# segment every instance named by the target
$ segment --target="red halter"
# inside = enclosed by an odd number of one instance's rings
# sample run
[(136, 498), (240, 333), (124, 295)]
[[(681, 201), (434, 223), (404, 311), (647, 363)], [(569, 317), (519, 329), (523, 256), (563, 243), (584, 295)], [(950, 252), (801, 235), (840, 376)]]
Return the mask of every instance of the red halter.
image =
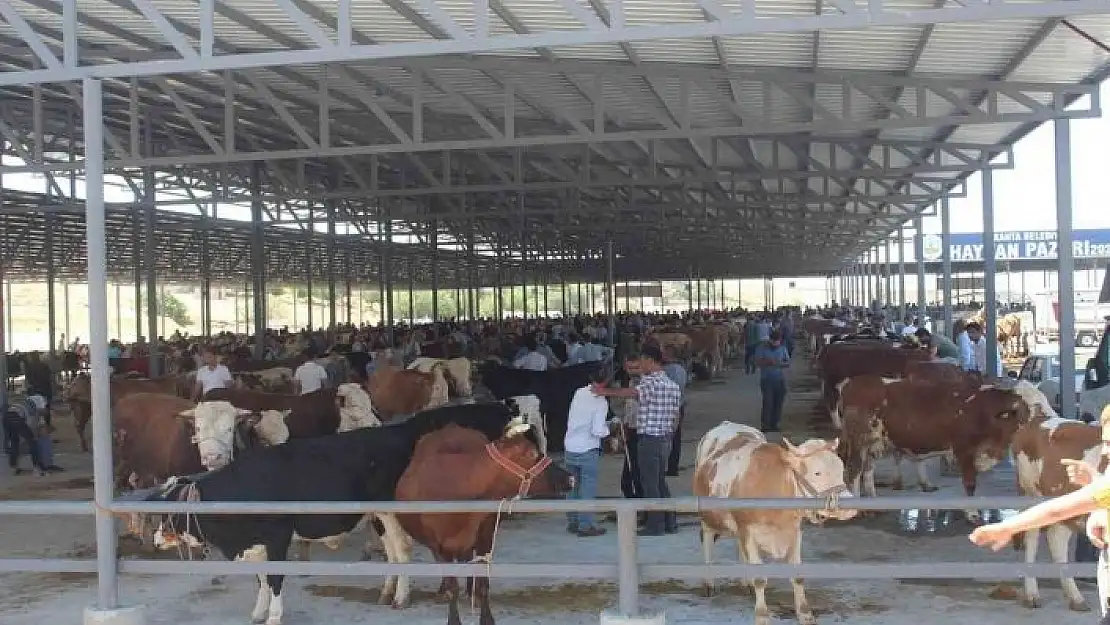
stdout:
[(534, 480), (551, 464), (551, 459), (547, 456), (543, 456), (532, 468), (524, 469), (503, 454), (493, 441), (486, 445), (486, 450), (493, 461), (520, 480), (520, 486), (516, 498), (521, 498), (526, 494)]

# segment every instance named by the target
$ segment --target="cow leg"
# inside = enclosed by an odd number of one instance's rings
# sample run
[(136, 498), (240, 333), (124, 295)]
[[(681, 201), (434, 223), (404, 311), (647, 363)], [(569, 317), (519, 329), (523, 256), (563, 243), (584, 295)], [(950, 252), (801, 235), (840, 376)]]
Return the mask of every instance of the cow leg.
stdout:
[[(387, 560), (392, 563), (406, 563), (411, 560), (412, 542), (410, 538), (401, 527), (393, 514), (383, 514), (376, 516), (383, 528), (381, 538), (386, 551)], [(399, 574), (387, 577), (380, 602), (384, 604), (386, 597), (392, 596), (392, 607), (396, 609), (402, 609), (410, 605), (410, 588), (408, 575)], [(392, 592), (388, 591), (392, 580)]]
[[(702, 522), (701, 533), (701, 538), (704, 562), (707, 566), (712, 564), (714, 547), (718, 535), (706, 525)], [(714, 579), (710, 576), (705, 576), (703, 593), (705, 597), (709, 597), (713, 596), (715, 591), (714, 584)]]
[[(472, 582), (472, 597), (476, 598), (479, 605), (479, 625), (496, 625), (489, 602), (490, 577), (486, 576), (471, 577), (469, 581)], [(491, 516), (480, 527), (475, 544), (473, 554), (480, 557), (489, 555), (492, 550), (496, 519)]]
[[(1070, 542), (1073, 532), (1070, 528), (1063, 524), (1056, 524), (1047, 528), (1046, 536), (1050, 554), (1054, 563), (1065, 564), (1069, 561), (1069, 550)], [(1089, 606), (1077, 587), (1074, 578), (1067, 576), (1061, 576), (1062, 590), (1070, 610), (1080, 612), (1091, 611)]]
[(863, 486), (866, 496), (874, 498), (878, 496), (875, 481), (875, 470), (874, 461), (871, 459), (866, 459), (864, 463), (862, 472)]
[(268, 608), (268, 616), (265, 621), (265, 625), (281, 625), (283, 617), (283, 600), (281, 595), (284, 581), (284, 576), (280, 575), (270, 575), (266, 577), (266, 586), (269, 588), (270, 600)]
[(895, 449), (891, 454), (894, 465), (894, 471), (895, 475), (891, 487), (895, 491), (900, 491), (904, 489), (904, 484), (902, 472), (902, 461), (903, 457), (902, 453)]
[(260, 624), (265, 622), (268, 616), (272, 598), (272, 594), (265, 575), (258, 575), (257, 578), (259, 585), (255, 604), (251, 613), (251, 623)]
[[(752, 585), (755, 596), (755, 625), (770, 625), (770, 612), (766, 602), (766, 593), (767, 579), (763, 577), (752, 578)], [(750, 532), (743, 532), (741, 539), (741, 549), (744, 560), (750, 564), (762, 564), (758, 546)]]
[[(966, 495), (970, 497), (974, 496), (977, 484), (977, 470), (975, 464), (974, 456), (966, 453), (964, 457), (957, 458)], [(968, 521), (977, 525), (982, 521), (981, 511), (977, 509), (964, 510)]]
[[(800, 625), (816, 625), (816, 620), (806, 596), (802, 577), (790, 578), (793, 589), (796, 616)], [(797, 565), (801, 563), (801, 547), (802, 535), (801, 528), (796, 528), (794, 538), (787, 555), (787, 559), (789, 563)]]
[[(1024, 576), (1024, 595), (1022, 599), (1022, 603), (1024, 607), (1032, 609), (1041, 607), (1041, 603), (1037, 578), (1032, 576)], [(1035, 529), (1024, 532), (1025, 554), (1025, 562), (1031, 564), (1036, 563), (1040, 539), (1040, 529)]]
[[(442, 581), (446, 592), (448, 607), (448, 612), (447, 625), (461, 625), (461, 620), (458, 607), (459, 589), (458, 579), (454, 577), (447, 577)], [(437, 561), (448, 561), (446, 560), (437, 556)]]
[(911, 460), (915, 466), (918, 478), (918, 484), (920, 489), (924, 492), (934, 492), (938, 490), (936, 486), (931, 484), (928, 474), (928, 468), (925, 459), (915, 457)]

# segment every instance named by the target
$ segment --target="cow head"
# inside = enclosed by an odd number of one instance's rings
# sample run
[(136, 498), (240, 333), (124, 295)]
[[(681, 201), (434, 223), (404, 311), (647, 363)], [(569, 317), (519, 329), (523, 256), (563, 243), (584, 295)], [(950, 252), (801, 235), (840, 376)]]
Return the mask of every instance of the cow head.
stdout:
[(526, 424), (539, 428), (543, 425), (543, 417), (539, 398), (535, 395), (521, 395), (510, 398), (504, 401), (510, 408), (515, 416), (517, 416)]
[[(964, 413), (972, 417), (964, 426), (972, 428), (969, 442), (974, 444), (974, 464), (977, 472), (986, 472), (1007, 456), (1011, 440), (1019, 427), (1028, 422), (1039, 409), (1040, 400), (1036, 399), (1035, 394), (1043, 395), (1034, 387), (1026, 388), (1001, 388), (991, 385), (986, 385), (966, 400)], [(1032, 406), (1027, 398), (1033, 398)]]
[(489, 444), (486, 449), (499, 470), (514, 479), (518, 497), (529, 496), (553, 497), (563, 495), (574, 487), (572, 475), (557, 463), (553, 463), (548, 456), (542, 454), (534, 440), (529, 435), (532, 430), (532, 426), (519, 417), (511, 420), (507, 425), (502, 438)]
[(849, 499), (853, 496), (844, 481), (844, 465), (837, 453), (840, 440), (827, 441), (820, 439), (810, 439), (795, 447), (788, 439), (783, 438), (782, 442), (787, 452), (787, 460), (794, 473), (803, 496), (826, 499), (829, 505), (822, 509), (811, 511), (808, 515), (811, 521), (818, 522), (828, 519), (847, 520), (856, 516), (858, 511), (840, 508), (838, 500)]
[(337, 432), (344, 432), (364, 427), (372, 427), (381, 425), (380, 419), (376, 416), (370, 396), (359, 384), (351, 383), (340, 384), (336, 392), (336, 403), (340, 416), (340, 423)]
[(239, 409), (225, 401), (200, 402), (196, 407), (182, 412), (178, 416), (192, 421), (194, 433), (191, 441), (196, 445), (203, 465), (210, 470), (218, 469), (230, 463), (234, 456), (237, 428), (240, 422), (240, 417), (250, 417), (254, 414), (248, 410)]
[(291, 411), (264, 410), (257, 414), (251, 414), (248, 421), (249, 425), (258, 436), (262, 444), (270, 446), (282, 444), (288, 441), (290, 434), (285, 421)]

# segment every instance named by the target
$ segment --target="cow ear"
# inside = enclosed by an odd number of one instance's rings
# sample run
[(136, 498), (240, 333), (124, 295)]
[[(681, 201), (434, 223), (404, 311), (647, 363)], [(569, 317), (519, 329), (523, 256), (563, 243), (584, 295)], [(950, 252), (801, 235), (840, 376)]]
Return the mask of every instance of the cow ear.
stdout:
[(826, 447), (827, 450), (835, 452), (839, 447), (839, 438), (835, 438), (832, 440), (827, 442)]
[(797, 448), (791, 443), (787, 437), (783, 436), (781, 440), (781, 445), (790, 452), (797, 453)]

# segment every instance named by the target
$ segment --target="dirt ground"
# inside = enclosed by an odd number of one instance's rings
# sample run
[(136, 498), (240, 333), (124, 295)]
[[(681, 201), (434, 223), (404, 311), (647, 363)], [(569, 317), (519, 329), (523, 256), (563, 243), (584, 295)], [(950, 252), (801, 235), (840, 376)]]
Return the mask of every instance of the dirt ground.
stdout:
[[(1041, 583), (1045, 608), (1027, 611), (1016, 600), (1012, 581), (999, 588), (998, 580), (937, 580), (896, 579), (868, 581), (806, 581), (809, 599), (822, 623), (849, 620), (862, 625), (930, 622), (953, 618), (983, 625), (1035, 625), (1050, 619), (1056, 625), (1090, 623), (1094, 616), (1069, 612), (1055, 582)], [(971, 547), (966, 538), (968, 528), (958, 514), (908, 510), (841, 524), (805, 528), (804, 560), (814, 562), (874, 563), (897, 562), (1021, 561), (1020, 553), (991, 554)], [(287, 582), (285, 624), (296, 625), (371, 623), (378, 625), (412, 625), (443, 622), (446, 608), (433, 595), (439, 579), (414, 579), (414, 605), (406, 612), (375, 605), (380, 579), (316, 577), (291, 579)], [(121, 602), (146, 605), (150, 624), (222, 625), (247, 622), (254, 597), (253, 577), (232, 577), (219, 586), (202, 576), (125, 576), (121, 581)], [(562, 625), (596, 623), (598, 611), (616, 602), (615, 588), (610, 582), (494, 579), (492, 592), (494, 611), (501, 623)], [(82, 608), (95, 599), (95, 578), (78, 574), (7, 574), (0, 577), (0, 621), (7, 625), (78, 622)], [(616, 561), (615, 527), (604, 537), (580, 539), (563, 532), (564, 520), (556, 515), (535, 515), (505, 523), (498, 538), (497, 561), (528, 563), (610, 563)], [(684, 435), (682, 475), (670, 481), (674, 494), (689, 494), (693, 449), (704, 432), (724, 420), (757, 425), (759, 400), (757, 381), (734, 364), (722, 380), (693, 384)], [(644, 610), (666, 610), (668, 622), (698, 625), (752, 621), (751, 595), (734, 580), (718, 580), (719, 594), (710, 600), (700, 596), (700, 579), (645, 580), (641, 590)], [(0, 557), (95, 557), (92, 518), (0, 517)], [(91, 457), (79, 451), (69, 418), (64, 413), (57, 416), (57, 462), (67, 473), (46, 477), (0, 475), (0, 499), (91, 499)], [(814, 411), (818, 388), (801, 353), (793, 366), (783, 434), (796, 442), (827, 433), (827, 419)], [(677, 535), (639, 539), (639, 556), (642, 563), (701, 563), (701, 550), (696, 517), (684, 516)], [(982, 477), (982, 494), (1014, 494), (1013, 471), (1003, 466)], [(793, 621), (790, 585), (773, 579), (769, 599), (780, 622)], [(618, 496), (621, 456), (603, 458), (601, 496)], [(359, 541), (349, 541), (340, 551), (313, 550), (314, 559), (357, 561)], [(714, 555), (717, 562), (736, 561), (736, 544), (721, 540)], [(939, 476), (940, 494), (960, 494), (957, 478)], [(151, 557), (126, 540), (120, 547), (124, 558)], [(413, 559), (427, 562), (430, 554), (418, 547)], [(880, 486), (881, 496), (898, 496)], [(1094, 588), (1085, 588), (1090, 599), (1095, 600)], [(464, 609), (464, 620), (477, 620)]]

